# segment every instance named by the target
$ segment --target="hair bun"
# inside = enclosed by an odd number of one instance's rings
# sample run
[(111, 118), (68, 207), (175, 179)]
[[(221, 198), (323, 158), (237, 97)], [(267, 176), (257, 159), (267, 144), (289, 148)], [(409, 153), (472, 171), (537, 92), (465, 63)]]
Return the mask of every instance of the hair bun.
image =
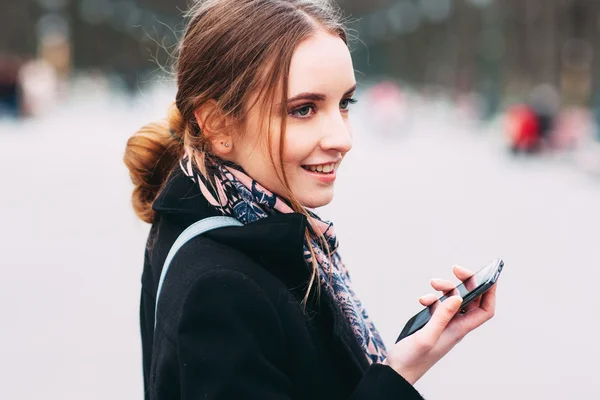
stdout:
[[(169, 124), (165, 121), (151, 123), (143, 127), (128, 140), (124, 157), (124, 161), (130, 173), (131, 180), (135, 186), (132, 197), (132, 205), (139, 218), (148, 223), (154, 222), (155, 214), (152, 205), (170, 173), (177, 162), (184, 148), (172, 137)], [(171, 111), (169, 117), (171, 118)]]

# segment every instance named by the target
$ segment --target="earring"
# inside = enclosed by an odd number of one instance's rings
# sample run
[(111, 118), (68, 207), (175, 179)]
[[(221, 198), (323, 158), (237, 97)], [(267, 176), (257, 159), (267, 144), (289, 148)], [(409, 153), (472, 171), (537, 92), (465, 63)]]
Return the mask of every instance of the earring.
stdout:
[(229, 143), (225, 143), (225, 147), (229, 147), (231, 145)]

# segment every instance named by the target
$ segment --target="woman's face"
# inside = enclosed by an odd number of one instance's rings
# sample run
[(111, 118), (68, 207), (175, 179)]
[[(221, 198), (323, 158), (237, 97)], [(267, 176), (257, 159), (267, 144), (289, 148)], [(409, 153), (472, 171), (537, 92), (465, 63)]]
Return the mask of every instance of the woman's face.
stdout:
[[(302, 205), (309, 208), (316, 208), (331, 203), (337, 171), (344, 157), (352, 147), (352, 134), (348, 116), (356, 85), (351, 57), (346, 44), (338, 37), (321, 30), (313, 36), (299, 44), (295, 51), (291, 62), (288, 87), (289, 91), (287, 125), (282, 154), (284, 169), (292, 192)], [(253, 108), (248, 116), (243, 134), (234, 139), (232, 155), (236, 162), (253, 178), (269, 190), (283, 196), (287, 194), (271, 163), (269, 153), (273, 155), (276, 165), (280, 164), (279, 153), (281, 116), (271, 118), (271, 149), (267, 146), (265, 136), (259, 134), (266, 121), (261, 120), (263, 114)]]

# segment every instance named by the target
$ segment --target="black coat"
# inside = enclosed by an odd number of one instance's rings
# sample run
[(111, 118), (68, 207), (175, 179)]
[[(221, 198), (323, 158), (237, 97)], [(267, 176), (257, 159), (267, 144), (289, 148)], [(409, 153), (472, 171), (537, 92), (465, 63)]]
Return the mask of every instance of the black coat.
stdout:
[(390, 367), (378, 364), (370, 366), (345, 317), (326, 290), (313, 291), (305, 311), (301, 305), (310, 275), (303, 258), (303, 235), (307, 221), (302, 214), (277, 215), (240, 227), (221, 228), (195, 238), (182, 247), (173, 260), (161, 292), (156, 331), (154, 331), (154, 313), (156, 293), (161, 270), (168, 251), (177, 237), (186, 227), (203, 218), (217, 214), (201, 194), (196, 184), (179, 172), (175, 172), (153, 205), (159, 216), (150, 231), (142, 281), (141, 312), (141, 326), (145, 391), (146, 399), (282, 399), (380, 399), (421, 400), (419, 393)]

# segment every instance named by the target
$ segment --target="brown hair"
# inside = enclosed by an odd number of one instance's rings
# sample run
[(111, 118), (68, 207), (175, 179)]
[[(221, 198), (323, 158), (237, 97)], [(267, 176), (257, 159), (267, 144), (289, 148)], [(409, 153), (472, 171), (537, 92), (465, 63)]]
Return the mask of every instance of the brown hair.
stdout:
[[(215, 112), (207, 118), (221, 118), (243, 123), (249, 110), (257, 104), (265, 114), (265, 121), (270, 121), (276, 111), (282, 116), (280, 148), (280, 157), (283, 147), (288, 109), (285, 101), (280, 101), (282, 107), (278, 110), (272, 109), (277, 100), (288, 98), (288, 75), (293, 53), (299, 43), (321, 29), (337, 35), (347, 44), (347, 34), (338, 8), (328, 0), (205, 0), (195, 2), (187, 15), (189, 21), (179, 46), (176, 68), (178, 90), (174, 105), (170, 108), (167, 121), (152, 123), (139, 130), (128, 141), (124, 159), (135, 187), (132, 200), (134, 210), (143, 221), (153, 223), (155, 215), (151, 205), (164, 185), (169, 173), (187, 149), (193, 156), (196, 166), (206, 175), (205, 160), (211, 153), (210, 142), (201, 131), (194, 114), (199, 107), (210, 102), (216, 103)], [(271, 153), (270, 161), (287, 193), (279, 193), (291, 203), (293, 210), (308, 217), (307, 212), (291, 192), (282, 164), (277, 166)], [(313, 272), (306, 298), (318, 274), (316, 258), (313, 252)], [(311, 239), (311, 229), (307, 226), (306, 238)], [(317, 234), (319, 241), (326, 242), (321, 234)], [(270, 132), (270, 124), (262, 133)]]

